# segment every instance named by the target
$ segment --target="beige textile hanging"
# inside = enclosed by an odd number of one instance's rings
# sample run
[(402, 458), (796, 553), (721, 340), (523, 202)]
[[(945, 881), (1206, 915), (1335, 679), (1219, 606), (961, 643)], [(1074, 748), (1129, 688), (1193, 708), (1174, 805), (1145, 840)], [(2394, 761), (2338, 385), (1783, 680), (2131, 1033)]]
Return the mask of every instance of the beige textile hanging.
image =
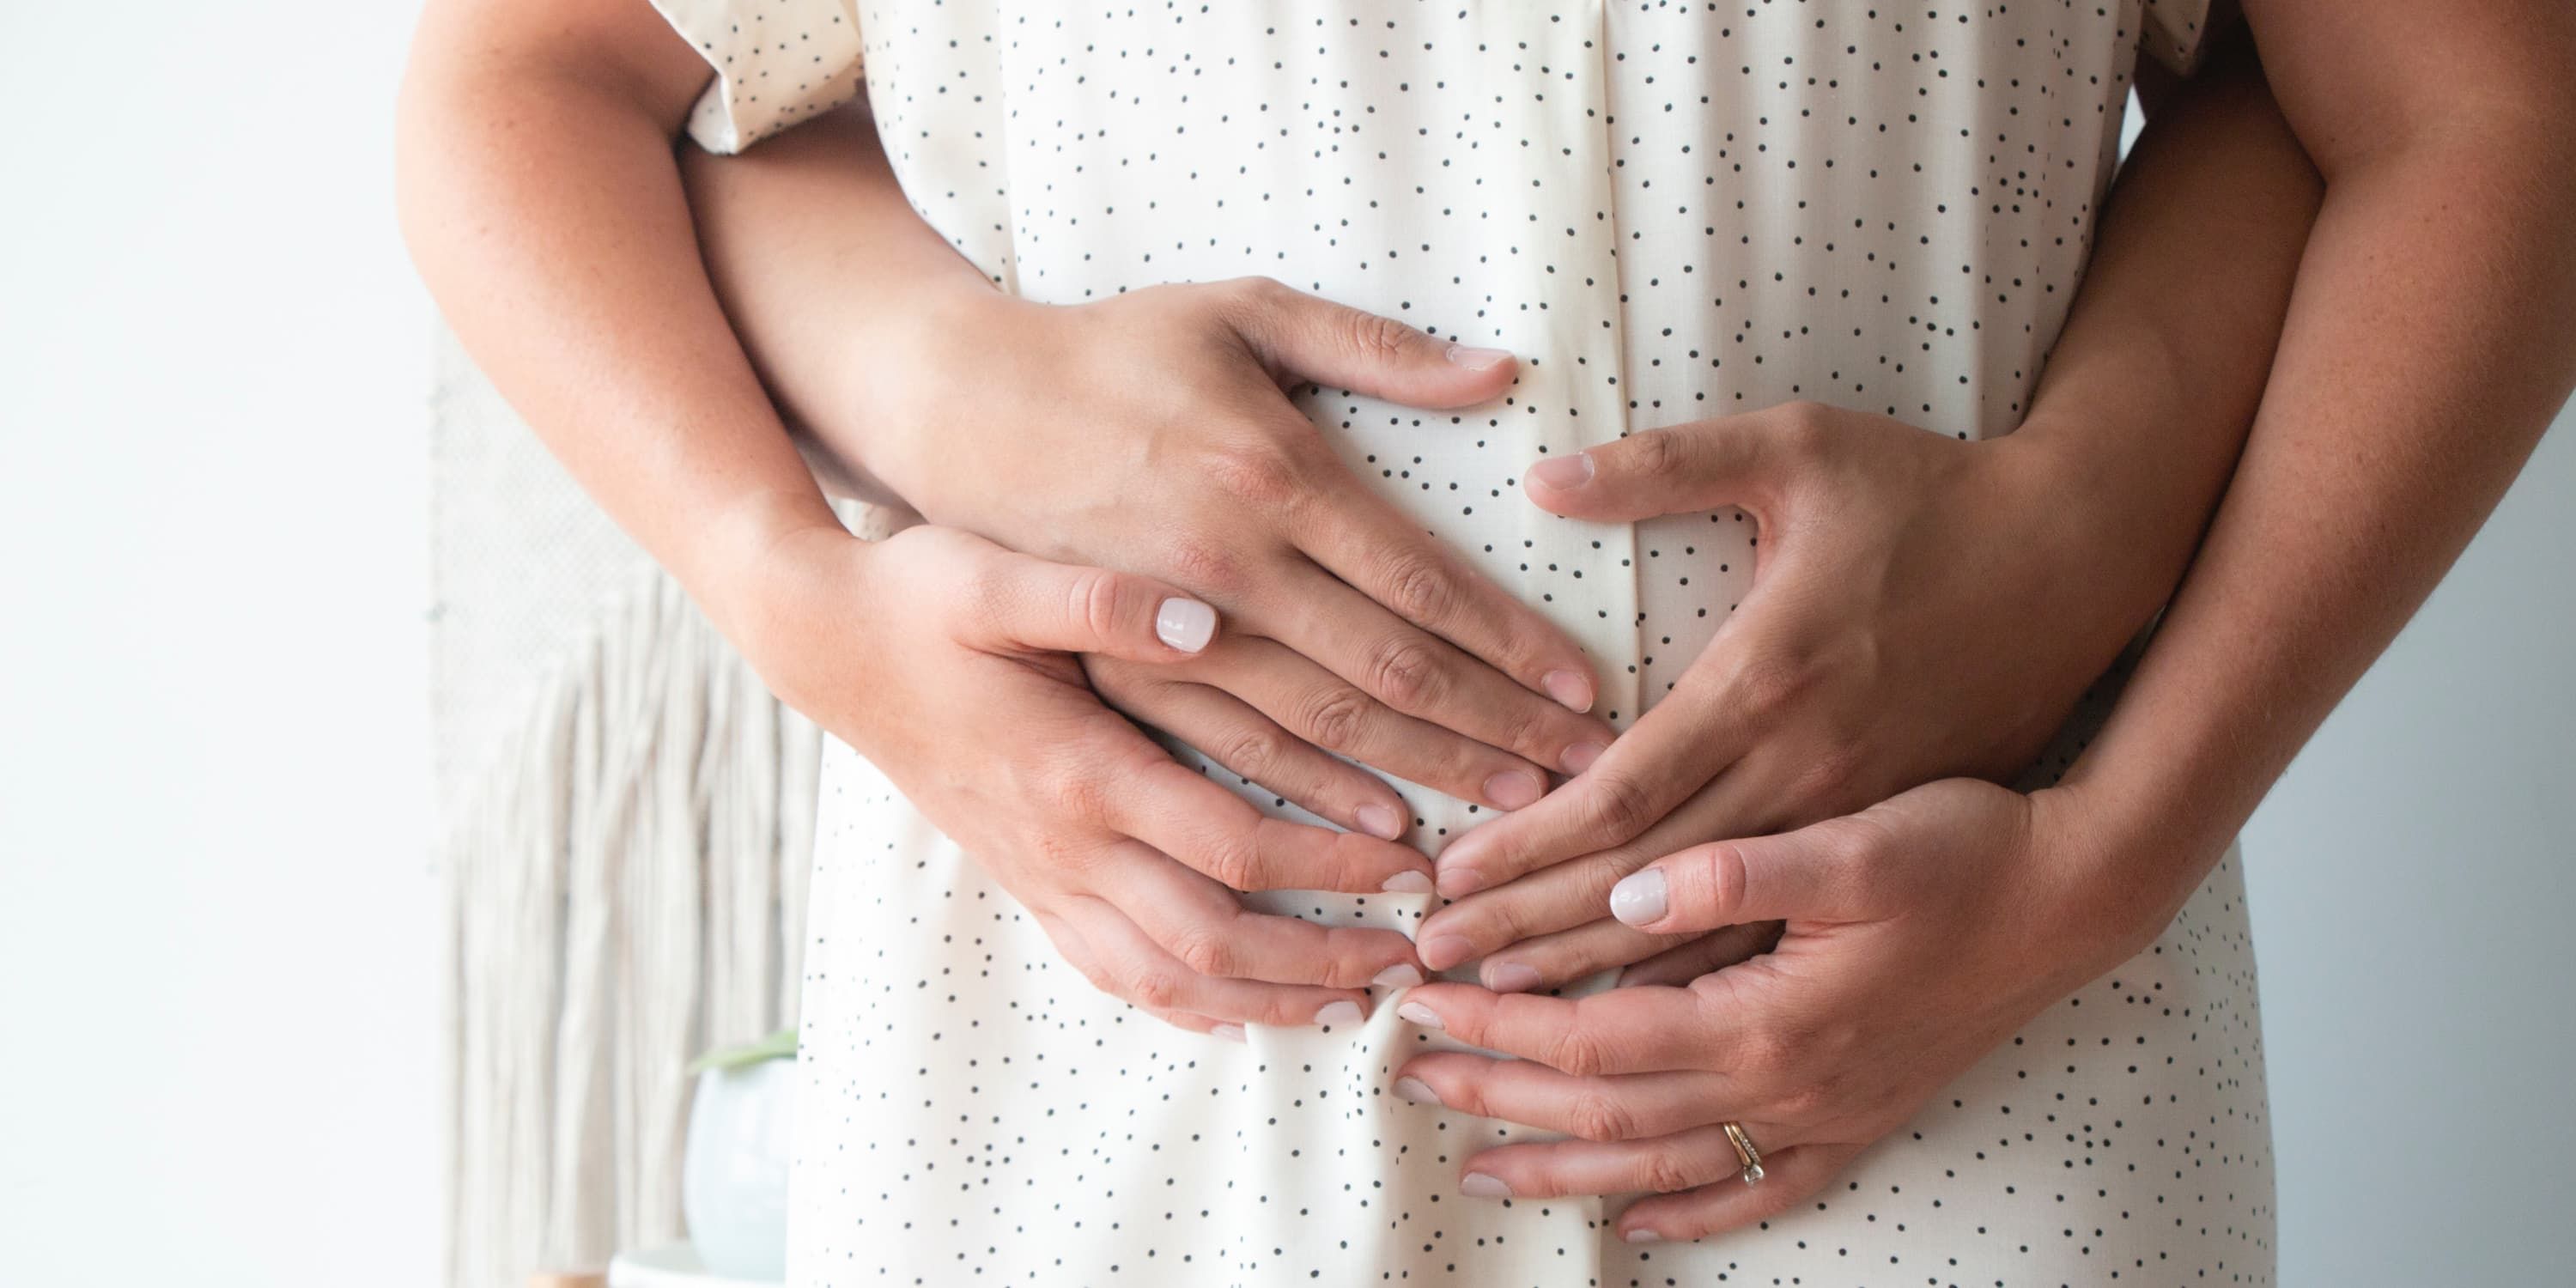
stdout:
[(598, 1268), (614, 1250), (677, 1237), (688, 1059), (706, 1046), (748, 1039), (793, 1022), (820, 732), (776, 701), (674, 583), (592, 505), (447, 336), (440, 337), (433, 410), (431, 646), (442, 869), (449, 931), (446, 1011), (449, 1283), (514, 1286), (536, 1271)]

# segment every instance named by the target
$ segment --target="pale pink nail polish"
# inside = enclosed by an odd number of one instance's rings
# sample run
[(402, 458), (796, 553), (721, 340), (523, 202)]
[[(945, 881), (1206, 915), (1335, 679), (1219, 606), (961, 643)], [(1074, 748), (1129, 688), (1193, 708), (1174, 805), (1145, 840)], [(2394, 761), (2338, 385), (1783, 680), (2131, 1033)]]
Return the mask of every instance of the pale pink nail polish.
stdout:
[(1355, 815), (1363, 830), (1382, 839), (1393, 840), (1401, 836), (1404, 829), (1404, 818), (1398, 811), (1381, 804), (1370, 804), (1359, 807)]
[(1514, 356), (1507, 350), (1483, 347), (1475, 347), (1453, 343), (1444, 351), (1448, 361), (1471, 370), (1480, 371), (1488, 370)]
[(1625, 1242), (1634, 1245), (1656, 1243), (1662, 1241), (1662, 1236), (1653, 1230), (1640, 1228), (1629, 1232), (1624, 1236)]
[(1393, 1085), (1393, 1091), (1398, 1097), (1411, 1103), (1438, 1106), (1442, 1104), (1436, 1093), (1425, 1082), (1410, 1076), (1398, 1078)]
[(1488, 802), (1498, 808), (1506, 810), (1518, 810), (1536, 802), (1545, 791), (1544, 785), (1535, 774), (1525, 770), (1514, 769), (1497, 773), (1489, 777), (1483, 785)]
[(1164, 600), (1159, 607), (1156, 622), (1157, 636), (1169, 646), (1179, 651), (1195, 653), (1205, 648), (1211, 639), (1216, 625), (1216, 614), (1212, 606), (1195, 600), (1175, 597)]
[(1450, 866), (1439, 871), (1436, 888), (1445, 898), (1460, 899), (1483, 888), (1484, 882), (1480, 875), (1471, 869)]
[(1411, 987), (1424, 983), (1424, 978), (1420, 970), (1409, 963), (1397, 963), (1378, 973), (1371, 981), (1373, 986), (1390, 988)]
[(1359, 1004), (1344, 998), (1325, 1005), (1314, 1016), (1313, 1023), (1319, 1026), (1350, 1025), (1359, 1023), (1364, 1016)]
[(1580, 673), (1569, 670), (1554, 670), (1542, 676), (1542, 686), (1552, 699), (1575, 712), (1588, 712), (1594, 701), (1593, 689), (1588, 679)]
[(1486, 1173), (1470, 1172), (1463, 1177), (1460, 1184), (1460, 1192), (1468, 1196), (1487, 1199), (1507, 1199), (1513, 1196), (1509, 1186), (1499, 1178)]
[(1406, 1002), (1398, 1006), (1399, 1017), (1420, 1027), (1433, 1030), (1440, 1030), (1445, 1027), (1438, 1014), (1420, 1003)]
[(1595, 475), (1595, 465), (1587, 451), (1570, 456), (1552, 458), (1533, 465), (1528, 472), (1530, 478), (1552, 490), (1571, 490), (1588, 484)]
[(1540, 971), (1524, 963), (1489, 963), (1484, 972), (1486, 985), (1492, 992), (1511, 993), (1527, 991), (1537, 985), (1540, 979)]
[(1427, 966), (1434, 970), (1444, 970), (1466, 960), (1473, 955), (1473, 945), (1461, 936), (1444, 935), (1432, 938), (1417, 945), (1417, 954)]
[(1634, 873), (1615, 884), (1608, 901), (1609, 909), (1616, 919), (1627, 925), (1641, 927), (1662, 919), (1666, 913), (1668, 901), (1668, 881), (1663, 870), (1650, 867)]
[(1606, 745), (1596, 742), (1584, 742), (1568, 747), (1561, 757), (1561, 768), (1567, 775), (1580, 775), (1607, 750)]
[(1381, 886), (1382, 892), (1418, 894), (1432, 892), (1434, 885), (1430, 877), (1418, 871), (1410, 870), (1394, 874)]

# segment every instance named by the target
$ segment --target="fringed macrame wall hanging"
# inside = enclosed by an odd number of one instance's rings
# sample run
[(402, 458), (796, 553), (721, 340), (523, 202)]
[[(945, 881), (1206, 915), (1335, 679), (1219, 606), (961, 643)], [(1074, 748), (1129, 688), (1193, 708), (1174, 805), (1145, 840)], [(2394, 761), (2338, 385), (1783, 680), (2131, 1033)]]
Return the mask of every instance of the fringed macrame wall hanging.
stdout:
[(709, 1046), (749, 1039), (793, 1023), (820, 734), (776, 701), (668, 577), (603, 517), (452, 344), (442, 337), (433, 410), (432, 662), (448, 937), (449, 1282), (462, 1288), (518, 1285), (536, 1270), (601, 1266), (614, 1250), (676, 1238), (690, 1057)]

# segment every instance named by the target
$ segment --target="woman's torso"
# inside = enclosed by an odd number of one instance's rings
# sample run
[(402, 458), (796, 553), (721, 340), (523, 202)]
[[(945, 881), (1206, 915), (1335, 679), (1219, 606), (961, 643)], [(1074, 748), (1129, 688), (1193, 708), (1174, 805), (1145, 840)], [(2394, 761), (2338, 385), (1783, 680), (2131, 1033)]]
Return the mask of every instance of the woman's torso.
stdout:
[[(2142, 13), (2134, 2), (1912, 6), (1739, 0), (1721, 5), (1288, 4), (1069, 8), (951, 2), (861, 4), (868, 87), (890, 158), (922, 215), (1007, 290), (1066, 305), (1154, 283), (1256, 274), (1523, 358), (1520, 383), (1494, 406), (1434, 414), (1324, 388), (1299, 403), (1356, 472), (1583, 643), (1599, 665), (1603, 710), (1622, 725), (1673, 683), (1750, 584), (1752, 524), (1733, 511), (1597, 526), (1548, 517), (1519, 495), (1527, 464), (1637, 430), (1805, 398), (1891, 415), (1935, 432), (1977, 438), (2014, 427), (2077, 286), (2112, 161)], [(1864, 1157), (1851, 1175), (1892, 1192), (1725, 1242), (1641, 1254), (1603, 1243), (1601, 1202), (1496, 1207), (1455, 1194), (1462, 1151), (1518, 1129), (1396, 1103), (1384, 1091), (1395, 1064), (1425, 1040), (1382, 1005), (1358, 1033), (1256, 1029), (1248, 1049), (1173, 1032), (1089, 990), (1018, 911), (855, 756), (833, 749), (806, 982), (809, 1149), (799, 1159), (799, 1282), (1137, 1282), (1375, 1281), (1574, 1284), (1802, 1273), (1808, 1282), (1862, 1282), (1853, 1253), (1902, 1282), (1994, 1282), (1993, 1271), (2156, 1261), (2157, 1281), (2222, 1265), (2268, 1273), (2269, 1185), (2249, 953), (2232, 859), (2158, 945), (1962, 1080), (1977, 1088)], [(1429, 896), (1277, 895), (1266, 907), (1333, 923), (1409, 926)], [(1401, 782), (1429, 847), (1475, 823), (1474, 806)], [(2219, 1241), (2163, 1220), (2168, 1202), (2219, 1218)], [(1210, 765), (1210, 775), (1278, 813), (1276, 798)]]

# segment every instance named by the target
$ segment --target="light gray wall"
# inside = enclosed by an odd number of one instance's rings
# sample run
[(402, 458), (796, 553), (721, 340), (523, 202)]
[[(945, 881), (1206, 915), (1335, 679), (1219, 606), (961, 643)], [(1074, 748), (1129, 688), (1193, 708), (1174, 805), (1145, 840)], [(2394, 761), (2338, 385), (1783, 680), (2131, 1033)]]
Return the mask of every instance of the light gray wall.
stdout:
[(2283, 1284), (2395, 1288), (2429, 1285), (2531, 1285), (2576, 1282), (2576, 964), (2576, 487), (2576, 414), (2563, 413), (2514, 489), (2441, 588), (2295, 763), (2244, 835), (2279, 1166)]

